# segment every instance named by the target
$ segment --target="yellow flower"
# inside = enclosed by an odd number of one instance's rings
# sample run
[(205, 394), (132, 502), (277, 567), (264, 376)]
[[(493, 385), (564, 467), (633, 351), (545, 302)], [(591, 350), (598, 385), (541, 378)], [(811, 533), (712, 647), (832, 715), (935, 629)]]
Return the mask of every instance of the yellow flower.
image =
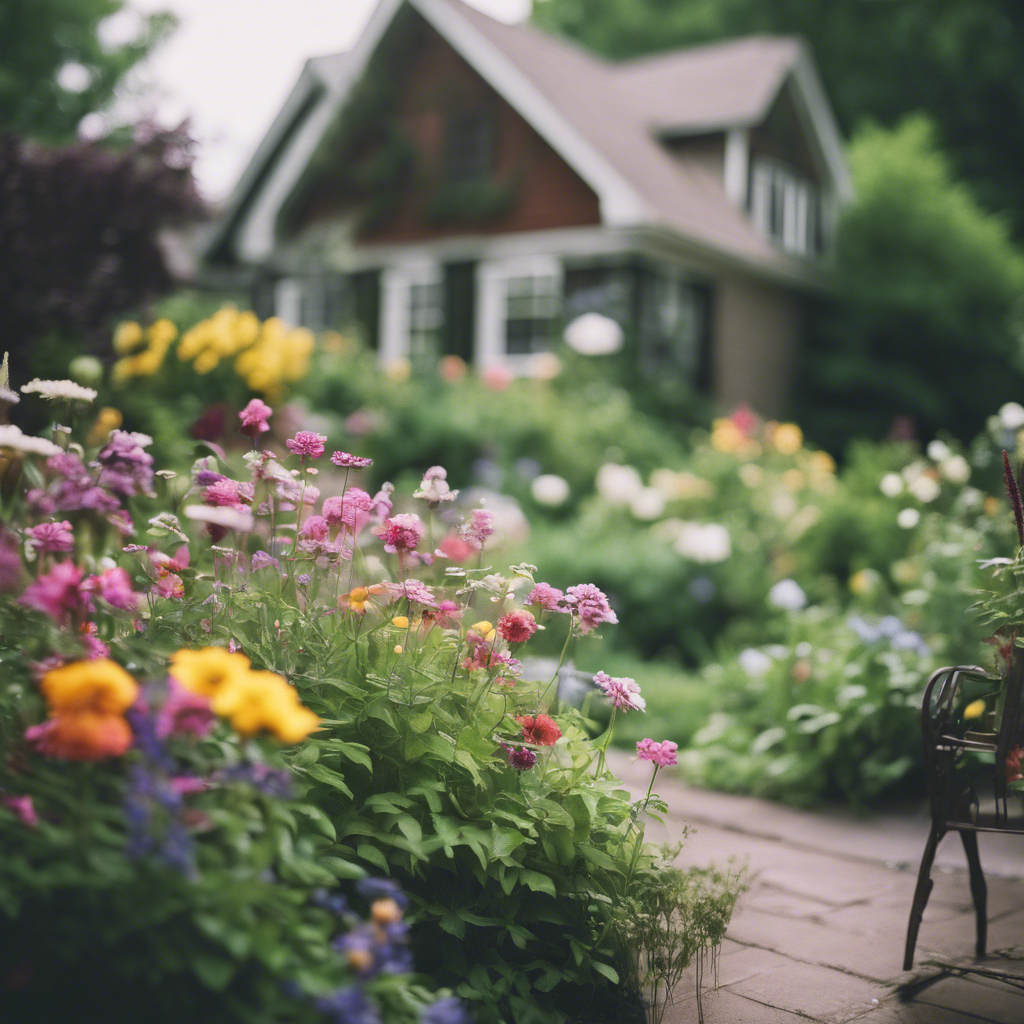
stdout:
[(968, 720), (980, 718), (984, 714), (986, 707), (986, 703), (984, 699), (978, 699), (968, 704), (964, 710), (964, 719)]
[(401, 629), (407, 629), (409, 626), (409, 619), (405, 616), (396, 616), (391, 620), (393, 625)]
[(989, 496), (985, 498), (983, 506), (985, 514), (989, 516), (994, 516), (1000, 513), (1001, 509), (1001, 503), (995, 496)]
[(167, 318), (161, 318), (156, 321), (147, 329), (146, 334), (151, 347), (166, 350), (178, 335), (178, 330), (175, 324)]
[(495, 629), (490, 621), (482, 620), (470, 626), (470, 630), (479, 634), (488, 644), (494, 640), (496, 633)]
[(728, 454), (734, 453), (745, 443), (746, 439), (743, 433), (731, 419), (721, 418), (713, 421), (711, 439), (712, 447), (717, 451)]
[(858, 571), (851, 576), (848, 584), (850, 591), (856, 595), (861, 596), (866, 594), (874, 590), (880, 581), (879, 575), (874, 569), (867, 568)]
[(782, 481), (785, 487), (792, 491), (799, 491), (803, 489), (806, 483), (805, 475), (798, 469), (792, 468), (782, 473)]
[(250, 660), (242, 654), (230, 652), (223, 647), (208, 647), (199, 650), (181, 649), (170, 658), (170, 674), (185, 689), (203, 696), (214, 697), (227, 685), (248, 672)]
[(247, 671), (233, 677), (213, 695), (211, 706), (217, 714), (230, 718), (233, 728), (243, 736), (251, 736), (263, 730), (270, 732), (287, 745), (297, 743), (319, 727), (318, 717), (302, 705), (296, 692), (281, 675), (267, 671)]
[(396, 383), (401, 383), (409, 379), (412, 369), (411, 362), (405, 358), (399, 358), (389, 361), (385, 368), (385, 373), (390, 380)]
[(123, 417), (118, 409), (111, 407), (104, 407), (99, 410), (97, 417), (86, 438), (86, 445), (90, 447), (100, 445), (106, 441), (111, 431), (120, 427), (123, 422)]
[(193, 363), (193, 369), (197, 374), (204, 375), (210, 372), (218, 366), (220, 359), (216, 351), (210, 349), (206, 349), (197, 356)]
[(404, 651), (404, 646), (400, 644), (396, 644), (394, 647), (394, 653), (401, 655)]
[(143, 331), (140, 324), (134, 321), (126, 321), (118, 324), (114, 334), (112, 345), (115, 352), (121, 355), (125, 355), (141, 345), (143, 338)]
[(121, 666), (109, 659), (102, 658), (86, 661), (73, 662), (47, 672), (42, 679), (40, 685), (51, 711), (58, 714), (74, 714), (88, 712), (100, 715), (120, 715), (135, 703), (138, 693), (138, 684)]
[(817, 451), (812, 454), (811, 461), (812, 469), (817, 472), (831, 474), (835, 474), (836, 466), (835, 460), (826, 452), (822, 451)]
[(782, 455), (794, 455), (803, 447), (803, 435), (801, 429), (795, 423), (783, 423), (774, 427), (769, 435), (771, 443)]
[(339, 606), (343, 607), (347, 605), (348, 609), (359, 615), (363, 615), (366, 609), (366, 605), (370, 597), (370, 592), (368, 588), (364, 587), (356, 587), (350, 593), (343, 595), (339, 598)]

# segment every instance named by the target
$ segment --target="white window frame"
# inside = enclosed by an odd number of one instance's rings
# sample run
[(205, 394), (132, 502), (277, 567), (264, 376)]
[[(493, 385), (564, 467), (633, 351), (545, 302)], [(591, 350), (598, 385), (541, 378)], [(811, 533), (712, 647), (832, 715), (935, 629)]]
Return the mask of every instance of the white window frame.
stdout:
[[(820, 187), (783, 164), (770, 158), (758, 156), (752, 161), (750, 208), (750, 215), (756, 229), (788, 253), (809, 258), (825, 255), (814, 251), (812, 242), (814, 197), (824, 198)], [(772, 204), (777, 194), (781, 196), (781, 222), (776, 231), (772, 230)]]
[(282, 277), (274, 283), (274, 315), (290, 327), (302, 327), (303, 279), (298, 277)]
[(389, 267), (383, 270), (381, 277), (381, 300), (379, 361), (384, 367), (410, 357), (410, 334), (411, 290), (413, 285), (432, 285), (443, 288), (443, 271), (440, 264), (432, 261), (424, 261)]
[(536, 353), (508, 353), (506, 331), (508, 291), (507, 287), (509, 280), (523, 277), (550, 278), (554, 280), (556, 294), (561, 295), (563, 284), (563, 269), (561, 260), (552, 255), (532, 255), (522, 257), (484, 261), (477, 266), (477, 285), (475, 351), (474, 356), (477, 367), (482, 371), (495, 366), (503, 367), (518, 375), (529, 374)]

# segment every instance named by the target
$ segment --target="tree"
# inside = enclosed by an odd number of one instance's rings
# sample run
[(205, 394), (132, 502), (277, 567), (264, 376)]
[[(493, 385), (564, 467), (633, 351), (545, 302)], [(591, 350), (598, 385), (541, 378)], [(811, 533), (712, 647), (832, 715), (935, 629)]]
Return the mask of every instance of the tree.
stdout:
[(136, 129), (134, 143), (118, 152), (96, 143), (80, 142), (70, 147), (54, 148), (0, 136), (0, 323), (15, 367), (24, 373), (26, 351), (32, 346), (32, 372), (65, 374), (67, 353), (54, 344), (41, 348), (34, 344), (44, 338), (71, 339), (76, 349), (104, 335), (112, 318), (169, 289), (173, 284), (159, 237), (166, 227), (185, 225), (203, 212), (191, 172), (192, 144), (183, 127), (170, 132), (144, 125)]
[(1024, 392), (1019, 325), (1016, 319), (1024, 285), (1024, 260), (1012, 243), (1005, 221), (982, 210), (968, 187), (955, 181), (948, 161), (936, 146), (934, 128), (923, 114), (907, 118), (894, 130), (868, 125), (856, 135), (848, 152), (858, 196), (840, 220), (833, 280), (835, 302), (821, 316), (814, 339), (804, 355), (801, 420), (814, 438), (836, 448), (854, 434), (884, 437), (897, 417), (912, 417), (920, 436), (930, 437), (943, 428), (966, 440), (974, 436), (994, 409)]
[(124, 0), (2, 0), (0, 7), (0, 130), (52, 142), (72, 141), (84, 115), (106, 108), (123, 78), (176, 24), (168, 13), (140, 18), (137, 36), (119, 44), (105, 45), (101, 38), (101, 23), (125, 10)]
[(978, 198), (988, 209), (1009, 213), (1017, 237), (1024, 237), (1024, 77), (1024, 4), (1019, 0), (693, 0), (535, 0), (534, 19), (543, 26), (571, 37), (598, 53), (616, 59), (752, 33), (765, 32), (803, 35), (809, 42), (844, 131), (849, 135), (864, 117), (893, 128), (906, 114), (923, 109), (934, 118), (939, 143), (949, 155), (958, 174), (971, 181)]

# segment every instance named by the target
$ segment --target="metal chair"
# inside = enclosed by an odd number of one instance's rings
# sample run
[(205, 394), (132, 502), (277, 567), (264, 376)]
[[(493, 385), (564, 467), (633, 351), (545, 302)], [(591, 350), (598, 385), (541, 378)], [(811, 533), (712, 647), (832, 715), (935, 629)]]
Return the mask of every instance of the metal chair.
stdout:
[[(911, 970), (920, 924), (933, 884), (930, 874), (938, 843), (949, 830), (959, 832), (968, 863), (972, 896), (976, 915), (976, 956), (985, 957), (987, 934), (987, 890), (978, 850), (978, 832), (1002, 832), (1024, 835), (1024, 819), (1009, 817), (1005, 766), (1008, 753), (1024, 739), (1024, 661), (1015, 650), (1008, 669), (1005, 698), (996, 733), (988, 736), (954, 735), (954, 719), (959, 706), (957, 701), (964, 681), (973, 680), (999, 686), (1000, 679), (974, 666), (957, 666), (938, 669), (927, 682), (922, 708), (925, 767), (933, 820), (921, 862), (908, 927), (903, 970)], [(977, 766), (975, 774), (992, 775), (993, 805), (981, 808), (977, 788), (966, 764), (969, 752), (994, 753), (994, 764)]]

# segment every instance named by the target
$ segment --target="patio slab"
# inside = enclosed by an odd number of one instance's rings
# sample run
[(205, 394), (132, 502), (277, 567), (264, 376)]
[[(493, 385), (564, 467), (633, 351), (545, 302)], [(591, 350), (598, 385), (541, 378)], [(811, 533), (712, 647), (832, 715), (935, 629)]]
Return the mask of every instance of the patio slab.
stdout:
[[(970, 964), (974, 945), (974, 916), (961, 845), (954, 834), (942, 844), (933, 875), (934, 888), (921, 928), (913, 972), (902, 972), (903, 946), (917, 867), (929, 825), (926, 810), (909, 806), (906, 813), (859, 817), (839, 812), (805, 812), (755, 799), (693, 789), (666, 772), (659, 775), (656, 789), (671, 808), (663, 823), (649, 822), (646, 835), (653, 841), (676, 841), (689, 826), (680, 864), (745, 865), (751, 887), (737, 907), (719, 962), (719, 989), (703, 998), (706, 1024), (792, 1024), (796, 1022), (888, 1024), (1024, 1024), (1024, 992), (994, 980), (944, 976), (926, 960)], [(1024, 945), (1024, 841), (1010, 837), (981, 837), (981, 855), (989, 884), (989, 951)], [(651, 766), (615, 751), (609, 757), (609, 765), (639, 799), (646, 790)], [(663, 1024), (692, 1024), (698, 1019), (693, 977), (684, 980)], [(900, 1000), (901, 985), (931, 979), (908, 1003)]]

